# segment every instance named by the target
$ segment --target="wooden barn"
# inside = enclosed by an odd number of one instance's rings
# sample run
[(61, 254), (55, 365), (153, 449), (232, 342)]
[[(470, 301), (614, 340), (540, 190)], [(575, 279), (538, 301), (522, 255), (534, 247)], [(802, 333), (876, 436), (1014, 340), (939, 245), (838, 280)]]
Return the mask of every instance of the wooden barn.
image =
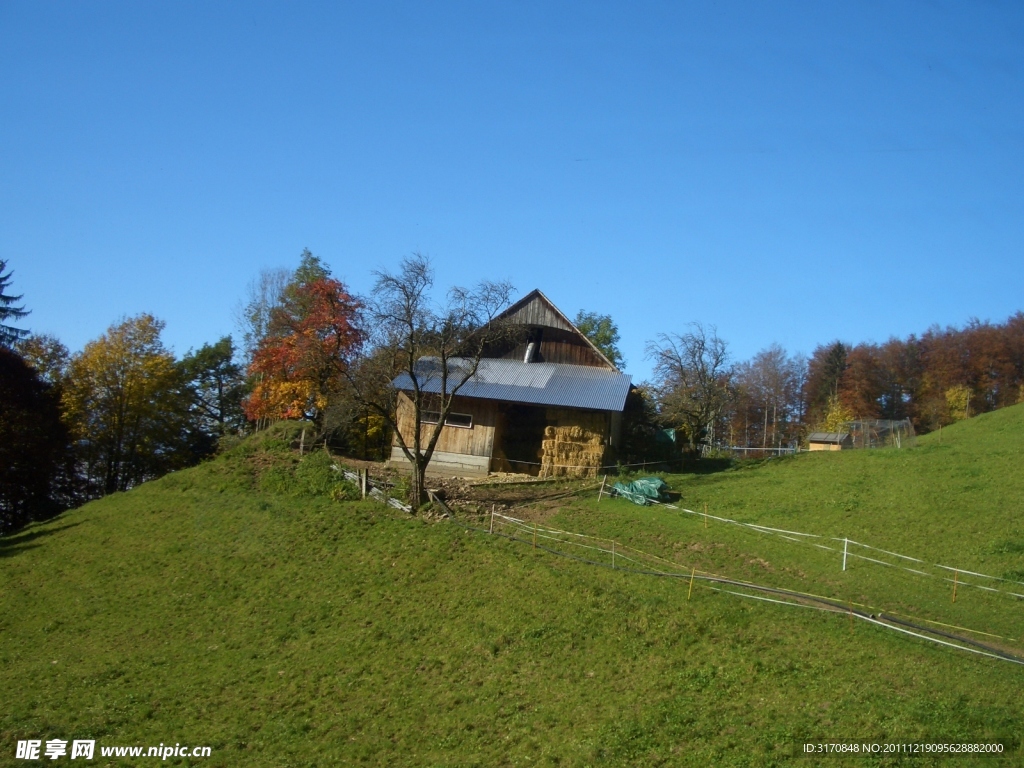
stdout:
[[(622, 413), (630, 386), (630, 377), (619, 370), (537, 289), (507, 309), (500, 317), (524, 328), (517, 341), (487, 349), (475, 375), (459, 390), (428, 468), (429, 473), (471, 477), (485, 476), (490, 472), (517, 472), (543, 477), (566, 476), (596, 476), (600, 468), (612, 462), (619, 439)], [(392, 382), (399, 391), (397, 422), (404, 438), (411, 444), (415, 427), (412, 402), (404, 393), (412, 389), (411, 377), (403, 373)], [(440, 394), (440, 378), (430, 375), (431, 366), (440, 367), (436, 359), (424, 358), (417, 362), (417, 377), (424, 391)], [(395, 438), (391, 458), (393, 466), (410, 466)], [(420, 421), (436, 425), (438, 413), (425, 410)], [(460, 361), (449, 361), (457, 367)]]

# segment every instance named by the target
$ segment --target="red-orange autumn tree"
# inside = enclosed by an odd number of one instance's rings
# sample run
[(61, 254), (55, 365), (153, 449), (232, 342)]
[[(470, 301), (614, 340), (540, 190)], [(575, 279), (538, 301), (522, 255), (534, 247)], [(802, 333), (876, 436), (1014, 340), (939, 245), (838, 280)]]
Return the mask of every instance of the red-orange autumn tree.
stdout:
[(360, 304), (348, 291), (344, 284), (330, 276), (329, 270), (307, 250), (303, 253), (302, 262), (282, 294), (280, 304), (271, 311), (268, 332), (257, 344), (249, 370), (253, 389), (244, 404), (246, 416), (259, 426), (278, 419), (306, 418), (320, 424), (330, 394), (338, 390), (343, 380), (343, 373), (361, 347), (363, 335), (357, 324)]

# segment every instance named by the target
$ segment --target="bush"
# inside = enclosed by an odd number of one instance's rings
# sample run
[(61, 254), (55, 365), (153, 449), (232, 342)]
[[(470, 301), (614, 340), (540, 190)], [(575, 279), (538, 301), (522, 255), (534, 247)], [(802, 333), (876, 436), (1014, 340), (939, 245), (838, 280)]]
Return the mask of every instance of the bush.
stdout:
[(306, 497), (328, 497), (334, 500), (354, 500), (359, 498), (359, 492), (355, 485), (345, 480), (337, 469), (329, 454), (324, 451), (316, 451), (299, 459), (289, 452), (278, 455), (274, 464), (262, 470), (259, 475), (258, 485), (261, 490), (275, 494)]
[(328, 496), (336, 500), (351, 500), (359, 498), (359, 492), (355, 485), (345, 480), (327, 451), (316, 451), (303, 458), (295, 470), (295, 482), (298, 495)]

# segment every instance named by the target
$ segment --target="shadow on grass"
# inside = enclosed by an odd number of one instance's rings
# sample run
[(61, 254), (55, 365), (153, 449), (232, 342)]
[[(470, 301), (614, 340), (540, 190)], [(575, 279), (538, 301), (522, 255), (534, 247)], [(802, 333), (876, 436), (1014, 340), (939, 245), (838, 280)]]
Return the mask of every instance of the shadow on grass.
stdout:
[(41, 546), (41, 544), (35, 543), (38, 539), (81, 525), (81, 521), (56, 527), (51, 527), (43, 529), (35, 528), (31, 525), (26, 529), (15, 533), (0, 537), (0, 557), (10, 557)]
[(729, 458), (703, 458), (685, 462), (683, 472), (687, 474), (712, 474), (725, 471), (738, 465), (735, 459)]
[(617, 473), (609, 476), (610, 481), (613, 476), (617, 481), (626, 482), (642, 477), (659, 476), (711, 475), (751, 464), (758, 463), (759, 460), (738, 460), (731, 458), (685, 458), (677, 461), (658, 463), (650, 462), (639, 471), (621, 470)]

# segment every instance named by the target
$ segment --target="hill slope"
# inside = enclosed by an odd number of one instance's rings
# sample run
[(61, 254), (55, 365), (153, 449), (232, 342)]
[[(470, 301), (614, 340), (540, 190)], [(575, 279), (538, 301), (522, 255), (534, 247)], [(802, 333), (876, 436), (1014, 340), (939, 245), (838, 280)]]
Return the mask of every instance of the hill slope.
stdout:
[[(426, 524), (370, 503), (330, 500), (343, 495), (317, 456), (299, 461), (270, 436), (199, 467), (91, 504), (0, 541), (0, 691), (0, 741), (8, 758), (19, 738), (94, 738), (102, 745), (199, 744), (213, 747), (212, 757), (178, 765), (782, 765), (805, 741), (868, 739), (1003, 741), (1019, 749), (1024, 667), (937, 647), (843, 617), (737, 598), (698, 587), (688, 602), (685, 582), (598, 568), (453, 523)], [(1024, 412), (1017, 407), (970, 421), (910, 451), (807, 456), (713, 476), (670, 478), (693, 510), (707, 501), (714, 514), (864, 540), (1008, 572), (1021, 568), (1017, 522), (1022, 485), (1016, 474)], [(563, 504), (548, 522), (581, 532), (607, 534), (694, 567), (781, 586), (798, 586), (876, 602), (1021, 637), (1020, 601), (976, 591), (952, 605), (944, 585), (866, 563), (841, 573), (834, 554), (668, 510), (587, 498)]]
[[(615, 514), (590, 504), (576, 504), (558, 518), (565, 527), (612, 536), (658, 554), (676, 553), (682, 541), (704, 548), (685, 559), (685, 564), (707, 569), (726, 568), (730, 575), (754, 578), (765, 573), (763, 568), (738, 568), (733, 561), (757, 555), (805, 576), (799, 580), (776, 574), (777, 585), (798, 588), (801, 583), (844, 599), (911, 600), (921, 610), (939, 612), (951, 621), (973, 619), (979, 624), (1020, 637), (1024, 636), (1023, 614), (1018, 600), (993, 599), (969, 585), (970, 601), (951, 605), (952, 569), (972, 571), (1024, 583), (1024, 404), (976, 417), (920, 439), (916, 448), (805, 454), (767, 461), (753, 467), (710, 475), (673, 476), (666, 479), (682, 496), (679, 506), (729, 519), (819, 536), (796, 538), (833, 547), (833, 552), (714, 522), (705, 530), (702, 518), (659, 509), (625, 512), (626, 502), (617, 499)], [(960, 575), (956, 580), (1023, 594), (1024, 585)], [(876, 549), (851, 546), (851, 573), (841, 573), (843, 537)], [(910, 574), (905, 568), (888, 568), (864, 560), (864, 556), (929, 572), (931, 580)]]

